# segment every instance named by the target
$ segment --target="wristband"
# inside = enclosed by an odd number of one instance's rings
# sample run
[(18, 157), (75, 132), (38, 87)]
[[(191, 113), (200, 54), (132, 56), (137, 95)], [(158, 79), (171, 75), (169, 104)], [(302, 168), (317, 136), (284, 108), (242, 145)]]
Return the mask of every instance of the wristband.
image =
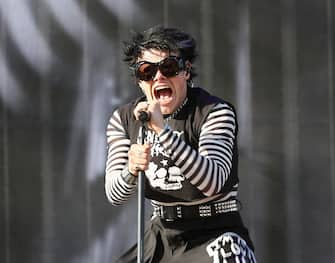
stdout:
[(137, 181), (138, 177), (129, 172), (128, 166), (126, 165), (124, 169), (122, 171), (122, 177), (126, 183), (134, 185), (138, 182)]

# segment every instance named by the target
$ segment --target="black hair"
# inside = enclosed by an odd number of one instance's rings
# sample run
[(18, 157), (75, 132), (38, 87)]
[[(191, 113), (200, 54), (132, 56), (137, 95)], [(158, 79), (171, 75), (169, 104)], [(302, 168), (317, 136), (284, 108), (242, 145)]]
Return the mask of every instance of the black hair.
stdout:
[[(152, 49), (156, 49), (164, 51), (168, 51), (170, 53), (176, 53), (182, 58), (184, 62), (188, 61), (193, 64), (197, 56), (196, 47), (196, 42), (193, 37), (186, 33), (176, 28), (169, 28), (158, 25), (142, 32), (133, 32), (132, 36), (130, 41), (124, 41), (124, 60), (132, 69), (144, 50)], [(195, 72), (193, 65), (190, 69), (186, 69), (190, 72), (190, 80), (197, 75)]]

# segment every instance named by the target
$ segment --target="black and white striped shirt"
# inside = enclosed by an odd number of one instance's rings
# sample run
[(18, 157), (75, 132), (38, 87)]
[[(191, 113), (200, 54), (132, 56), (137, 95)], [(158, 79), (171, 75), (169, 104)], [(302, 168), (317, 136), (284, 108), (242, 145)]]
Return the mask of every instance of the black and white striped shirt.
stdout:
[[(193, 202), (181, 203), (185, 205), (191, 205), (206, 202), (212, 199), (219, 200), (225, 200), (236, 197), (237, 193), (238, 183), (235, 184), (229, 192), (222, 196), (222, 189), (231, 173), (236, 130), (236, 117), (234, 112), (230, 105), (223, 102), (215, 105), (211, 110), (201, 128), (198, 149), (194, 149), (189, 145), (168, 126), (158, 135), (159, 141), (173, 162), (181, 171), (184, 177), (193, 185), (202, 192), (205, 198)], [(131, 144), (121, 120), (119, 110), (116, 110), (110, 119), (107, 128), (108, 155), (106, 165), (105, 191), (110, 202), (115, 205), (121, 204), (130, 198), (136, 189), (136, 184), (131, 184), (124, 179), (123, 173), (127, 171), (128, 153)], [(159, 202), (152, 200), (154, 204)]]

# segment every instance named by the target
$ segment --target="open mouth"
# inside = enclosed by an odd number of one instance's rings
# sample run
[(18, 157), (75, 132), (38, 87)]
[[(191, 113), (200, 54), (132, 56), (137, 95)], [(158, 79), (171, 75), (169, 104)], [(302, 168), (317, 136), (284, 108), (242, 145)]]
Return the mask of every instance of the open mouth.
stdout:
[(172, 94), (172, 89), (168, 87), (159, 87), (154, 90), (154, 92), (155, 98), (160, 101), (166, 100), (171, 98)]

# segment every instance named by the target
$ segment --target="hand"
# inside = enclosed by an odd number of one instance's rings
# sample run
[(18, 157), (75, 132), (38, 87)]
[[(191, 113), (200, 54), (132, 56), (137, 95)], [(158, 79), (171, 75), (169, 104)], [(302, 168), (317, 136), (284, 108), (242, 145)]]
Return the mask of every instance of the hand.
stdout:
[(148, 102), (141, 102), (137, 104), (134, 110), (134, 114), (138, 120), (139, 112), (144, 111), (148, 112), (150, 115), (150, 119), (148, 123), (148, 127), (152, 130), (156, 132), (157, 134), (161, 132), (164, 128), (164, 121), (159, 102), (157, 101), (152, 101)]
[(137, 176), (139, 171), (144, 171), (148, 169), (149, 164), (151, 157), (150, 153), (151, 149), (150, 145), (148, 144), (141, 145), (139, 144), (132, 144), (128, 153), (128, 168), (130, 173), (136, 176)]

